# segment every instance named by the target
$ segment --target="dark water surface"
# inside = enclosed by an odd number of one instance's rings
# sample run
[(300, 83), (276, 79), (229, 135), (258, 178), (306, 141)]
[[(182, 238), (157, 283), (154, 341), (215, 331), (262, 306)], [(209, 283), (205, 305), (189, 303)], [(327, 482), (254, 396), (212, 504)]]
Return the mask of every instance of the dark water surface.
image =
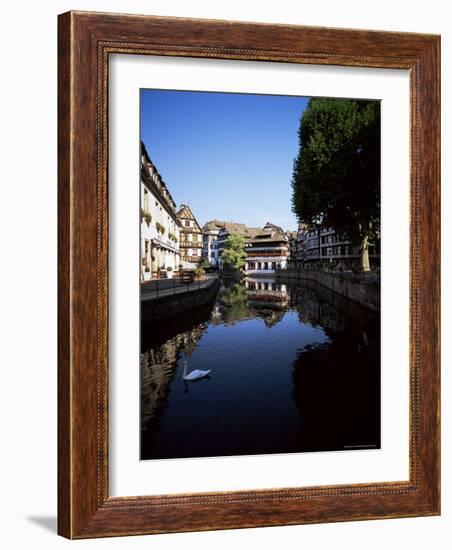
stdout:
[[(224, 281), (213, 303), (188, 314), (158, 324), (142, 326), (141, 380), (141, 459), (217, 456), (338, 450), (380, 447), (380, 317), (311, 282), (285, 283), (266, 278), (241, 281)], [(188, 371), (213, 369), (208, 378), (186, 383), (182, 378), (185, 365)]]

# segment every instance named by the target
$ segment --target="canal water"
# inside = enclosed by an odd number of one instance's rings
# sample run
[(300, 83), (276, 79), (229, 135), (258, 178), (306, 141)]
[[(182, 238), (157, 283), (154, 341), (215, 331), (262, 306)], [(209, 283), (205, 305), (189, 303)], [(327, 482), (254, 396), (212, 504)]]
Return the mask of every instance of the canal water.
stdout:
[[(380, 316), (371, 312), (312, 282), (285, 282), (263, 279), (223, 280), (215, 299), (208, 305), (168, 321), (142, 325), (141, 345), (141, 459), (200, 457), (380, 448)], [(183, 374), (195, 369), (211, 370), (209, 377), (195, 381), (184, 381)]]

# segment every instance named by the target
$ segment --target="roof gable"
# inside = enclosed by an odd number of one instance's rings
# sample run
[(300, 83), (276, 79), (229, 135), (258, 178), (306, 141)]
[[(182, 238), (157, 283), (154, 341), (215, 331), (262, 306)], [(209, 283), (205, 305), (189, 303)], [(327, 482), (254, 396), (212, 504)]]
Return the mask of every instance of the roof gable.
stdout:
[(177, 214), (178, 217), (185, 219), (189, 219), (194, 220), (196, 221), (194, 216), (189, 206), (187, 205), (181, 205), (179, 210)]
[(181, 220), (190, 220), (194, 222), (199, 232), (202, 232), (201, 228), (195, 217), (192, 212), (190, 207), (187, 205), (181, 205), (181, 206), (177, 214), (178, 219)]

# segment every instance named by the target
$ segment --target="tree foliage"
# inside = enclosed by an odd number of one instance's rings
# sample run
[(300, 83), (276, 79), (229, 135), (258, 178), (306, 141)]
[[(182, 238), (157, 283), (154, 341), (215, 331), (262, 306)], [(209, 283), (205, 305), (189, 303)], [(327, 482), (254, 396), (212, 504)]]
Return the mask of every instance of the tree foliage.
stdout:
[(243, 284), (236, 283), (231, 287), (225, 289), (221, 296), (221, 301), (223, 306), (222, 311), (223, 320), (226, 322), (234, 322), (245, 318), (249, 316), (246, 288)]
[(246, 256), (245, 249), (245, 241), (242, 235), (236, 234), (238, 235), (229, 235), (225, 241), (224, 249), (222, 256), (224, 262), (231, 267), (238, 270), (242, 269), (245, 265)]
[(376, 101), (312, 98), (302, 116), (299, 131), (299, 153), (294, 162), (292, 182), (292, 207), (299, 220), (307, 224), (310, 228), (331, 227), (367, 249), (369, 241), (379, 235), (380, 227), (380, 103)]

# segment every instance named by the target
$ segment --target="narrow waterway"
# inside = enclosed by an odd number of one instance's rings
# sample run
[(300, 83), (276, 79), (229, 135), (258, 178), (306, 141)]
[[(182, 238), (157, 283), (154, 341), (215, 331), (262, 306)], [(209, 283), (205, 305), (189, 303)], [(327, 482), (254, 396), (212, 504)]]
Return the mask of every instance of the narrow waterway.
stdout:
[[(196, 457), (380, 448), (380, 317), (311, 282), (288, 283), (267, 279), (224, 280), (212, 304), (162, 323), (142, 325), (141, 352), (141, 459)], [(209, 377), (191, 382), (183, 381), (184, 368), (188, 373), (195, 369), (212, 370)]]

